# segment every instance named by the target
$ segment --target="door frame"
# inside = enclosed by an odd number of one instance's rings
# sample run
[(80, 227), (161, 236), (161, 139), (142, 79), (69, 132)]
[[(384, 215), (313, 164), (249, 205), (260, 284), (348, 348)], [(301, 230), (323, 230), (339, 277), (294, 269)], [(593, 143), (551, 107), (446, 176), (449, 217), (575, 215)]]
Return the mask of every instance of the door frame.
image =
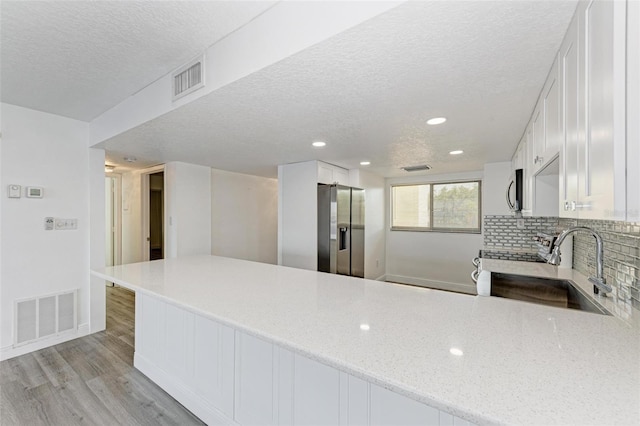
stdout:
[[(165, 172), (165, 164), (152, 167), (143, 170), (141, 176), (142, 181), (141, 188), (141, 195), (142, 199), (141, 208), (141, 220), (142, 218), (141, 235), (142, 259), (144, 261), (150, 261), (150, 239), (149, 230), (150, 222), (149, 218), (150, 210), (150, 175), (160, 172)], [(166, 253), (166, 220), (163, 219), (163, 233), (165, 241), (162, 242)]]
[(122, 175), (119, 173), (105, 173), (105, 178), (113, 178), (111, 187), (112, 193), (112, 211), (113, 227), (112, 232), (113, 238), (112, 242), (113, 258), (113, 265), (120, 265), (122, 261)]

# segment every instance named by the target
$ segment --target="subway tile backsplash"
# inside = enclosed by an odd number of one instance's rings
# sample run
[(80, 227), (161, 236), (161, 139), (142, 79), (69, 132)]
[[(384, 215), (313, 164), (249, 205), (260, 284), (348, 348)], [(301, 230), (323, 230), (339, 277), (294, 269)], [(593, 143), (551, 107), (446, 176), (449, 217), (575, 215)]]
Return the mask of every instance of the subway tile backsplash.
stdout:
[[(512, 216), (484, 216), (484, 223), (483, 232), (485, 249), (523, 251), (536, 252), (536, 248), (533, 239), (537, 232), (541, 232), (551, 234), (555, 234), (559, 232), (559, 219), (556, 217), (527, 217), (519, 219)], [(517, 226), (517, 220), (523, 220), (524, 226), (521, 230)]]
[[(510, 216), (484, 216), (484, 250), (495, 252), (513, 252), (519, 255), (525, 252), (536, 252), (533, 236), (538, 232), (556, 234), (571, 226), (586, 226), (594, 229), (600, 233), (604, 241), (604, 274), (607, 281), (614, 289), (614, 294), (626, 297), (636, 308), (640, 308), (640, 223), (598, 220), (568, 219), (553, 217), (523, 217), (524, 229), (517, 229), (517, 218)], [(593, 275), (595, 271), (595, 239), (587, 233), (573, 233), (573, 268), (587, 276)], [(510, 259), (504, 256), (499, 258)]]

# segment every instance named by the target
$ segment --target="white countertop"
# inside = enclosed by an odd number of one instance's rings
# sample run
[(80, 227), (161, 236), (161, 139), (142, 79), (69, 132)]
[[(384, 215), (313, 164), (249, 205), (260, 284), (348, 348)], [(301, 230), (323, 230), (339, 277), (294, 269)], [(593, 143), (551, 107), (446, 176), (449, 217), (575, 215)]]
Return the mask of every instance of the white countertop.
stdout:
[[(212, 256), (197, 256), (109, 267), (93, 274), (133, 290), (154, 295), (208, 317), (252, 334), (476, 423), (533, 424), (640, 424), (640, 316), (636, 309), (603, 305), (617, 316), (606, 316), (491, 297), (473, 296)], [(575, 271), (558, 269), (548, 265), (483, 259), (483, 269), (543, 276), (570, 274), (573, 280), (586, 282), (585, 278)], [(462, 356), (451, 355), (450, 348), (463, 350)], [(361, 330), (360, 324), (369, 324), (370, 330)]]

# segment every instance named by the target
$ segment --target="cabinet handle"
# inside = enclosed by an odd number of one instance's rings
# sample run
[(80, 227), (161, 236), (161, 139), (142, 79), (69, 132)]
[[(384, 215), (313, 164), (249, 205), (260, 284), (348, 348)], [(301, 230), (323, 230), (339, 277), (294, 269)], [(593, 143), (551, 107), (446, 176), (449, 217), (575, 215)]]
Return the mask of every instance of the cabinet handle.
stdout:
[(541, 163), (543, 162), (543, 157), (539, 156), (536, 156), (534, 159), (534, 164)]
[(570, 209), (570, 203), (569, 201), (565, 201), (564, 204), (564, 209), (565, 211), (569, 211)]

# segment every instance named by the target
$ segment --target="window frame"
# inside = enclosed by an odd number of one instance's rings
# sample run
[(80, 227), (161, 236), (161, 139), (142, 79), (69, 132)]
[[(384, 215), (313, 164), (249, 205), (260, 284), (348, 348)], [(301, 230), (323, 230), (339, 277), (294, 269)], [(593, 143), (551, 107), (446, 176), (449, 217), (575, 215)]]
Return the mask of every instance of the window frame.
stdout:
[[(482, 179), (476, 179), (453, 180), (449, 181), (421, 182), (389, 184), (389, 231), (395, 231), (426, 232), (454, 233), (477, 234), (481, 234), (482, 230)], [(478, 183), (478, 228), (445, 228), (433, 226), (433, 201), (434, 193), (433, 189), (434, 185), (453, 184), (461, 184), (464, 183)], [(422, 185), (430, 185), (429, 196), (429, 227), (421, 227), (393, 226), (393, 188), (407, 186), (419, 186)]]

